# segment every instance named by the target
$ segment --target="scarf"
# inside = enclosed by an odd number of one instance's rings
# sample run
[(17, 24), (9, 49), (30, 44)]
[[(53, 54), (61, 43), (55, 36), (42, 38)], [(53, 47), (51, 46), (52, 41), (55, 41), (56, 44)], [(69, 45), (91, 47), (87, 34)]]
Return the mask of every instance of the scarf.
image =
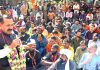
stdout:
[(70, 70), (69, 65), (69, 60), (68, 58), (66, 65), (65, 66), (65, 70)]
[(69, 65), (69, 60), (72, 54), (72, 51), (71, 51), (67, 49), (61, 49), (60, 52), (60, 54), (62, 54), (66, 55), (68, 59), (67, 60), (65, 67), (65, 70), (70, 70)]
[[(9, 64), (11, 68), (11, 70), (26, 70), (26, 62), (23, 49), (23, 46), (20, 46), (20, 48), (12, 48), (11, 51), (7, 56)], [(8, 39), (5, 34), (2, 34), (2, 36), (6, 44), (5, 44), (4, 48), (7, 48), (8, 46), (9, 44), (10, 46), (11, 42), (10, 38)]]
[[(22, 50), (22, 46), (21, 45), (19, 49), (18, 47), (19, 53), (18, 52), (16, 48), (14, 48), (12, 49), (10, 54), (7, 55), (9, 64), (11, 68), (11, 70), (26, 70), (26, 62), (23, 49)], [(5, 47), (8, 47), (6, 44)]]
[[(36, 51), (29, 52), (29, 56), (32, 59), (32, 65), (34, 70), (36, 65), (36, 60), (35, 57), (36, 57)], [(34, 53), (33, 53), (34, 52)]]

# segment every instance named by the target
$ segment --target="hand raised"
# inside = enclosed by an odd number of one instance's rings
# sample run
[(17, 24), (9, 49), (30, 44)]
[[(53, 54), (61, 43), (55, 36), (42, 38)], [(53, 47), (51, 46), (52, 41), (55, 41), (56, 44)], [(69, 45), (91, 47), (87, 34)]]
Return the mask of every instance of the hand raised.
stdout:
[(12, 48), (17, 47), (21, 45), (21, 40), (19, 39), (14, 39), (9, 47), (10, 48)]

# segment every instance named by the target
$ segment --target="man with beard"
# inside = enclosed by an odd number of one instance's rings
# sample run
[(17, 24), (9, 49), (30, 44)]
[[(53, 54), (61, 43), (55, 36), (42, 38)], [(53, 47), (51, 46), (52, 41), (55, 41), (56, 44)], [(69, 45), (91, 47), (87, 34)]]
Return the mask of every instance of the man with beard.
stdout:
[(88, 46), (92, 43), (94, 42), (97, 46), (98, 47), (100, 47), (100, 41), (97, 33), (94, 33), (92, 39), (93, 40), (89, 40), (88, 45)]
[[(85, 44), (85, 40), (83, 40), (80, 42), (80, 46), (78, 47), (77, 48), (75, 53), (74, 60), (76, 64), (76, 68), (78, 65), (79, 61), (81, 58), (83, 54), (87, 52), (87, 48)], [(82, 68), (80, 69), (77, 68), (77, 70), (82, 70)]]
[(42, 60), (42, 64), (46, 66), (47, 67), (48, 67), (54, 63), (59, 57), (58, 48), (60, 47), (56, 44), (54, 44), (51, 48), (51, 52), (50, 52), (45, 56), (44, 56)]
[(88, 40), (92, 40), (93, 35), (95, 32), (95, 25), (93, 24), (92, 23), (89, 27), (89, 29), (86, 33), (85, 38), (87, 43), (90, 41)]
[(29, 36), (26, 32), (26, 27), (24, 26), (22, 27), (20, 27), (21, 33), (21, 37), (20, 38), (22, 42), (22, 44), (26, 44), (25, 43), (29, 37)]
[[(74, 24), (72, 24), (71, 29), (73, 34), (75, 34), (75, 32), (77, 32), (81, 27), (80, 22), (79, 24), (79, 20), (75, 20)], [(75, 17), (76, 17), (76, 16), (75, 15)]]
[[(16, 38), (16, 36), (12, 34), (13, 26), (13, 21), (12, 20), (8, 18), (2, 18), (4, 17), (0, 16), (0, 32), (1, 30), (0, 35), (0, 51), (2, 51), (2, 56), (3, 54), (5, 55), (1, 57), (0, 62), (0, 70), (19, 70), (20, 68), (20, 70), (26, 67), (24, 66), (26, 65), (23, 65), (25, 63), (24, 56), (21, 58), (22, 53), (24, 51), (21, 52), (20, 48), (21, 50), (21, 45), (20, 47), (21, 43), (20, 39)], [(6, 54), (7, 51), (5, 50), (8, 50), (8, 53)], [(22, 64), (23, 66), (21, 67)], [(21, 59), (21, 62), (20, 60)]]
[(55, 26), (57, 26), (57, 27), (61, 34), (63, 30), (63, 28), (66, 26), (63, 25), (61, 16), (58, 16), (56, 20), (56, 22)]
[(26, 54), (26, 70), (38, 70), (41, 66), (41, 56), (39, 52), (39, 51), (36, 50), (36, 43), (34, 39), (30, 39), (30, 40), (27, 45), (29, 48), (29, 50)]
[(66, 49), (61, 49), (60, 52), (60, 58), (55, 61), (47, 70), (75, 70), (75, 67), (72, 61), (69, 60), (71, 55), (72, 55), (72, 52), (70, 50)]
[(63, 44), (64, 45), (60, 47), (64, 47), (61, 49), (67, 49), (71, 51), (72, 53), (70, 60), (73, 60), (74, 56), (74, 50), (71, 46), (70, 43), (71, 42), (66, 39), (64, 39)]
[(87, 52), (83, 54), (79, 62), (78, 67), (79, 68), (83, 68), (83, 70), (100, 70), (100, 59), (98, 55), (96, 53), (97, 49), (97, 45), (96, 44), (92, 42), (88, 47), (88, 51)]
[(36, 32), (37, 33), (33, 35), (32, 34), (31, 39), (34, 39), (36, 42), (36, 48), (40, 53), (42, 57), (46, 54), (46, 49), (47, 41), (46, 37), (42, 34), (43, 32), (42, 26), (38, 26)]
[(73, 47), (74, 51), (75, 54), (77, 48), (80, 44), (80, 43), (83, 39), (81, 36), (81, 31), (79, 29), (76, 33), (75, 38), (74, 36), (71, 40), (71, 46)]

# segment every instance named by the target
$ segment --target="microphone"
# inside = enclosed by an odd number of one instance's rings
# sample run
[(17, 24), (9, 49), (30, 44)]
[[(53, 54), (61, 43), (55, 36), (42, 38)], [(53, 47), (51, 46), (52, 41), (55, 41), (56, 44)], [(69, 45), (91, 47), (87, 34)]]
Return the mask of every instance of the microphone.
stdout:
[(12, 40), (16, 39), (16, 35), (15, 34), (11, 34), (13, 35), (10, 35), (11, 40)]

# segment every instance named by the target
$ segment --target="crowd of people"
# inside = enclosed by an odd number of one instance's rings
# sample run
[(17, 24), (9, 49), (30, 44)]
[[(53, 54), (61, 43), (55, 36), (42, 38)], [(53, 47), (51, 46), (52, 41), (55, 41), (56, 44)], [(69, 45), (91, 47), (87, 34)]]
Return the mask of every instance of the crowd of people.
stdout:
[(100, 70), (100, 5), (98, 4), (98, 0), (94, 0), (93, 2), (88, 3), (82, 0), (83, 1), (77, 2), (68, 2), (64, 0), (62, 0), (58, 2), (54, 1), (47, 1), (49, 2), (43, 1), (45, 2), (40, 1), (33, 5), (31, 2), (25, 1), (24, 1), (16, 6), (10, 6), (12, 5), (6, 6), (0, 6), (0, 70)]

